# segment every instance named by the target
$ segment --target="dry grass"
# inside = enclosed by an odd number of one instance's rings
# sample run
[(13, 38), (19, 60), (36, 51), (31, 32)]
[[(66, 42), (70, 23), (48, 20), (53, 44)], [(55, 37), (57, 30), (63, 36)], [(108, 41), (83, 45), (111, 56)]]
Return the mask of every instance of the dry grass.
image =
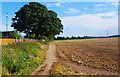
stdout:
[(54, 65), (53, 64), (51, 71), (50, 69), (50, 74), (53, 75), (60, 75), (58, 74), (63, 75), (87, 75), (84, 73), (77, 73), (74, 71), (69, 67), (67, 67), (59, 63), (55, 62)]

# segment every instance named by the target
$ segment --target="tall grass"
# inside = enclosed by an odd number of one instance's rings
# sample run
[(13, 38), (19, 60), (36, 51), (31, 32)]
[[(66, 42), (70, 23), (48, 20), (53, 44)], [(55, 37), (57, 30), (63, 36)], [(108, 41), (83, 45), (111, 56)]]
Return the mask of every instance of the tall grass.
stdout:
[(28, 75), (36, 68), (42, 63), (45, 58), (45, 56), (48, 46), (45, 44), (38, 42), (24, 42), (22, 43), (14, 44), (1, 47), (3, 48), (2, 51), (2, 75)]

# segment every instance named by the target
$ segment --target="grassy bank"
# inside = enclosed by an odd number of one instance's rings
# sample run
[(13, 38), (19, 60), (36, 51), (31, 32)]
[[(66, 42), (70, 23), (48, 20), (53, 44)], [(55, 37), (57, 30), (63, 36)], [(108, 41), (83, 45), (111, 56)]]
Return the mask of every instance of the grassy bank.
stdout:
[(48, 45), (38, 42), (25, 42), (27, 43), (23, 43), (15, 44), (11, 45), (3, 46), (2, 51), (2, 75), (28, 75), (37, 67), (42, 63), (45, 58), (45, 55), (48, 48)]

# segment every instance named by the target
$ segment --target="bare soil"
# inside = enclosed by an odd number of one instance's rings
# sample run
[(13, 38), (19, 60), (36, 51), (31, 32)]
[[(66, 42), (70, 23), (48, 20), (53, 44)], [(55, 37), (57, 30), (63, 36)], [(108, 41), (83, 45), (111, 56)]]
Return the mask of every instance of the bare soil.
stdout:
[(106, 38), (102, 39), (95, 39), (81, 40), (77, 40), (67, 41), (55, 43), (57, 48), (57, 58), (58, 62), (62, 63), (61, 64), (71, 68), (75, 71), (79, 73), (80, 72), (85, 72), (86, 74), (101, 75), (117, 75), (118, 73), (118, 60), (119, 62), (118, 57), (119, 57), (118, 48), (118, 38)]
[(118, 75), (118, 59), (119, 55), (118, 50), (118, 38), (107, 38), (103, 39), (97, 39), (79, 40), (75, 40), (67, 41), (52, 43), (50, 45), (46, 55), (46, 59), (43, 63), (43, 64), (38, 67), (31, 75), (49, 75), (52, 68), (53, 71), (55, 68), (51, 66), (55, 65), (53, 64), (57, 62), (60, 64), (70, 68), (77, 73), (84, 73), (88, 75)]

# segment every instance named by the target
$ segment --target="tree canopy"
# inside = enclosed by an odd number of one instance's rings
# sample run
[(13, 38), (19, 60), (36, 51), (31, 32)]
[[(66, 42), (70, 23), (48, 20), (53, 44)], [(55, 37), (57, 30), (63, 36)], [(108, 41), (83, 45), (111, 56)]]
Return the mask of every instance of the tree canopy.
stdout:
[(34, 34), (35, 36), (35, 38), (46, 37), (50, 38), (50, 39), (55, 37), (55, 35), (57, 35), (61, 33), (62, 31), (63, 33), (63, 26), (60, 19), (58, 18), (56, 13), (54, 11), (50, 10), (47, 9), (46, 6), (43, 5), (39, 3), (35, 2), (29, 2), (31, 3), (27, 4), (20, 8), (21, 9), (14, 13), (16, 14), (14, 18), (12, 18), (12, 22), (13, 21), (11, 26), (15, 28), (14, 29), (18, 30), (20, 32), (27, 33), (25, 34), (29, 37)]

